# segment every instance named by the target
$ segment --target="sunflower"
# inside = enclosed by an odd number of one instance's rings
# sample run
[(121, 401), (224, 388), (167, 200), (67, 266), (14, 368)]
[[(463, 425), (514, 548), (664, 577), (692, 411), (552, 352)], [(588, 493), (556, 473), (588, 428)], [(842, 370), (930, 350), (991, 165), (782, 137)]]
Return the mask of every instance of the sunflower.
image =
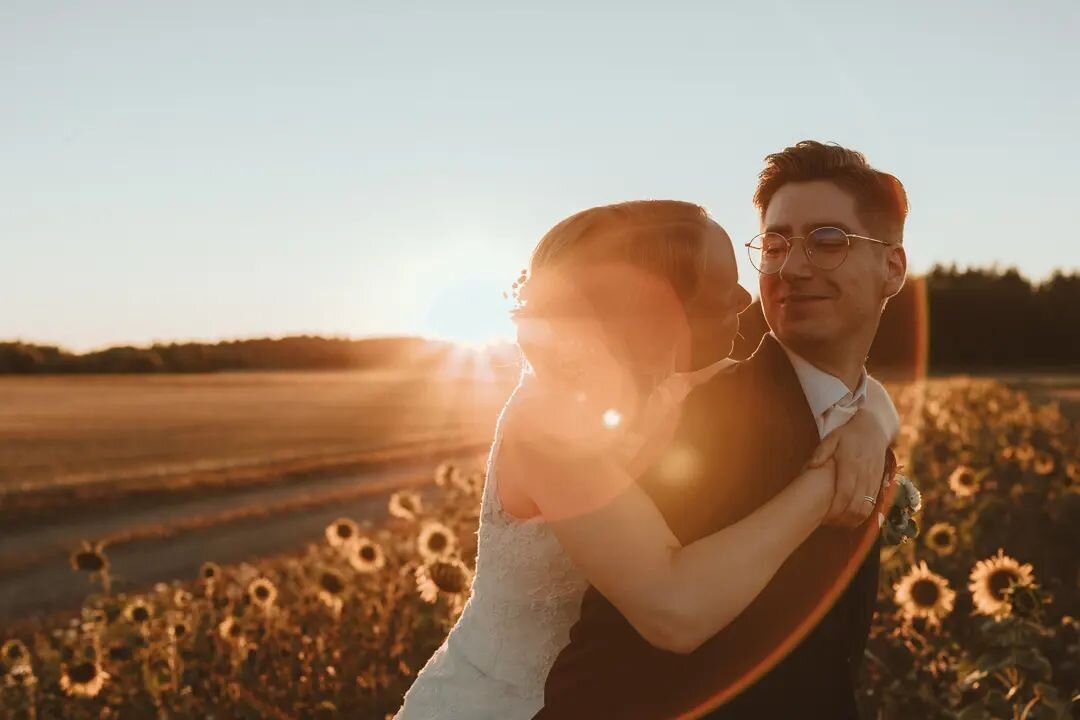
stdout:
[(20, 688), (26, 691), (31, 691), (38, 682), (31, 665), (27, 664), (22, 664), (14, 667), (4, 675), (4, 686)]
[(410, 491), (399, 491), (392, 494), (389, 501), (389, 511), (391, 515), (406, 520), (415, 520), (422, 509), (421, 499), (417, 493)]
[(1025, 465), (1034, 459), (1036, 451), (1030, 442), (1025, 442), (1015, 447), (1014, 456), (1020, 463)]
[(319, 589), (318, 598), (336, 614), (340, 613), (343, 603), (342, 595), (346, 588), (345, 580), (337, 571), (327, 568), (320, 573), (318, 585)]
[(325, 531), (326, 536), (329, 543), (332, 547), (340, 548), (355, 539), (359, 533), (359, 529), (356, 523), (352, 520), (348, 518), (339, 518), (328, 525)]
[(1033, 467), (1034, 472), (1041, 476), (1051, 475), (1055, 471), (1056, 463), (1054, 457), (1050, 453), (1039, 451), (1036, 455), (1034, 460)]
[(1023, 586), (1031, 585), (1034, 581), (1032, 566), (1028, 564), (1022, 564), (1005, 554), (1001, 548), (996, 555), (976, 563), (969, 577), (969, 588), (972, 593), (976, 613), (987, 615), (999, 620), (1011, 614), (1013, 609), (1005, 590), (1013, 584)]
[(434, 476), (435, 484), (442, 488), (446, 488), (453, 484), (454, 485), (459, 484), (461, 474), (456, 466), (448, 462), (444, 462), (437, 467)]
[(939, 625), (942, 619), (953, 611), (956, 593), (949, 587), (946, 579), (930, 571), (924, 560), (914, 567), (894, 585), (895, 600), (905, 618), (910, 621), (916, 618), (924, 618), (930, 625)]
[(143, 599), (137, 598), (126, 606), (124, 612), (125, 617), (131, 622), (137, 624), (144, 624), (148, 622), (152, 619), (153, 615), (152, 607), (146, 603)]
[(90, 543), (83, 540), (81, 548), (73, 553), (70, 558), (71, 564), (74, 570), (93, 573), (99, 573), (107, 570), (109, 566), (107, 558), (104, 553), (104, 543)]
[(86, 661), (70, 667), (65, 665), (60, 680), (60, 687), (68, 696), (94, 698), (101, 690), (109, 675), (95, 662)]
[(963, 465), (956, 468), (949, 477), (948, 482), (950, 487), (957, 497), (964, 498), (969, 497), (975, 494), (979, 487), (979, 479), (973, 470), (969, 467)]
[(231, 643), (239, 644), (243, 644), (244, 638), (244, 631), (242, 626), (238, 623), (234, 617), (230, 615), (225, 618), (218, 626), (218, 633), (221, 638)]
[(423, 526), (418, 536), (417, 545), (420, 556), (425, 561), (430, 561), (445, 558), (452, 554), (457, 549), (457, 540), (452, 530), (443, 524), (433, 521), (427, 521)]
[(421, 565), (416, 569), (415, 574), (417, 588), (422, 599), (427, 602), (434, 603), (440, 592), (459, 599), (471, 586), (472, 575), (468, 568), (459, 560), (452, 558), (432, 560)]
[(479, 496), (482, 492), (485, 480), (485, 475), (481, 470), (476, 470), (468, 474), (461, 476), (457, 486), (466, 494), (473, 496)]
[(357, 571), (363, 573), (373, 573), (384, 567), (386, 560), (385, 555), (380, 545), (365, 537), (352, 544), (348, 553), (347, 558), (351, 566)]
[(952, 554), (956, 550), (957, 544), (957, 530), (953, 525), (947, 522), (940, 522), (931, 526), (928, 530), (925, 536), (925, 542), (927, 546), (937, 554), (941, 556), (947, 556)]
[(213, 583), (221, 579), (222, 571), (220, 566), (213, 562), (204, 562), (200, 569), (200, 576), (206, 583)]
[(0, 646), (0, 658), (6, 664), (11, 667), (15, 667), (27, 663), (30, 657), (28, 648), (20, 639), (10, 639)]
[(1012, 585), (1004, 593), (1015, 615), (1020, 618), (1035, 620), (1041, 622), (1043, 606), (1046, 602), (1038, 585), (1033, 583), (1026, 585)]
[(190, 631), (187, 621), (179, 618), (173, 620), (168, 624), (167, 631), (170, 638), (174, 640), (179, 640), (188, 635)]
[(248, 588), (249, 595), (256, 606), (263, 610), (267, 610), (273, 607), (275, 601), (277, 596), (277, 590), (274, 584), (268, 579), (263, 576), (252, 581)]

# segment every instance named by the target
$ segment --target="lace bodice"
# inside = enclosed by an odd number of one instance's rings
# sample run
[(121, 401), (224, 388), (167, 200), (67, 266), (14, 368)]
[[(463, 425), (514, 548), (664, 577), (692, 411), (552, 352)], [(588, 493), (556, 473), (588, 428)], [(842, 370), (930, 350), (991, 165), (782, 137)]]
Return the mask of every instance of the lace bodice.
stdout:
[(488, 461), (487, 480), (482, 494), (476, 567), (471, 596), (443, 645), (424, 668), (407, 695), (398, 720), (427, 717), (466, 718), (529, 718), (542, 707), (544, 682), (557, 654), (569, 641), (569, 630), (578, 617), (587, 581), (565, 553), (551, 530), (541, 519), (519, 520), (507, 514), (499, 501), (495, 468), (502, 437), (500, 418)]
[(471, 597), (448, 640), (481, 669), (499, 680), (521, 687), (538, 686), (540, 692), (548, 670), (556, 655), (568, 641), (569, 628), (577, 618), (587, 581), (565, 553), (550, 528), (539, 518), (522, 521), (506, 514), (499, 500), (495, 464), (502, 436), (498, 429), (489, 460), (487, 482), (483, 491), (478, 535), (476, 573)]

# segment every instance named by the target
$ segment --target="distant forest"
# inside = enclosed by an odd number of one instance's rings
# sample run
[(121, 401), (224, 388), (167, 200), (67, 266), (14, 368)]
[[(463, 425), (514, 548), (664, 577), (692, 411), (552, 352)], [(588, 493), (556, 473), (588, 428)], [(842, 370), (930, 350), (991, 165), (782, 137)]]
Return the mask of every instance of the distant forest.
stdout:
[[(953, 267), (936, 267), (924, 276), (910, 278), (903, 291), (888, 304), (868, 362), (874, 371), (890, 369), (906, 373), (925, 369), (942, 372), (1021, 369), (1080, 370), (1080, 272), (1056, 273), (1040, 284), (1033, 284), (1014, 270), (959, 270)], [(0, 374), (63, 373), (190, 373), (237, 370), (353, 369), (404, 366), (423, 370), (444, 364), (454, 345), (412, 337), (345, 339), (303, 336), (295, 337), (203, 343), (159, 344), (144, 348), (118, 347), (77, 355), (56, 347), (13, 342), (0, 343)], [(735, 349), (735, 357), (746, 357), (757, 344), (766, 328), (758, 303), (741, 316), (742, 335)], [(504, 363), (512, 354), (504, 347), (499, 353)]]
[[(868, 366), (873, 371), (890, 370), (906, 374), (927, 370), (938, 373), (1001, 370), (1080, 370), (1080, 271), (1056, 272), (1042, 283), (1033, 284), (1014, 270), (966, 269), (937, 266), (924, 276), (909, 277), (902, 292), (888, 302), (878, 332), (869, 355)], [(740, 316), (742, 336), (732, 354), (743, 359), (755, 348), (767, 328), (758, 302)]]

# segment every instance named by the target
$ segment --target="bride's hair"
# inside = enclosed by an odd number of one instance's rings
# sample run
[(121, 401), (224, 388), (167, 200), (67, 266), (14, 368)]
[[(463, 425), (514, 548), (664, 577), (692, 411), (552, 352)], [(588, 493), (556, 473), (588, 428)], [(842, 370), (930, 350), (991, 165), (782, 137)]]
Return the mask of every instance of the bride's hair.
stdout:
[(511, 314), (518, 328), (518, 343), (530, 368), (539, 374), (559, 367), (563, 355), (558, 332), (529, 332), (530, 325), (586, 318), (600, 329), (605, 347), (620, 362), (640, 369), (654, 367), (677, 348), (688, 353), (689, 335), (684, 306), (701, 287), (708, 257), (707, 236), (711, 221), (701, 205), (676, 200), (641, 200), (589, 208), (560, 221), (540, 239), (531, 256), (528, 277), (518, 291), (518, 305)]

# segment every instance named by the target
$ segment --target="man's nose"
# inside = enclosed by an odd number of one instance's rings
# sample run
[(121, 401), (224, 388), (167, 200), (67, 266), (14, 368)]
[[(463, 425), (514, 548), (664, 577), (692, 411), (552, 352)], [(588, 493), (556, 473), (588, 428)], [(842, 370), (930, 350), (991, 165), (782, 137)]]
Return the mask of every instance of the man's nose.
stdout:
[(808, 259), (802, 237), (791, 240), (791, 245), (787, 256), (779, 274), (785, 279), (794, 279), (792, 278), (804, 279), (808, 278), (813, 274), (813, 269)]

